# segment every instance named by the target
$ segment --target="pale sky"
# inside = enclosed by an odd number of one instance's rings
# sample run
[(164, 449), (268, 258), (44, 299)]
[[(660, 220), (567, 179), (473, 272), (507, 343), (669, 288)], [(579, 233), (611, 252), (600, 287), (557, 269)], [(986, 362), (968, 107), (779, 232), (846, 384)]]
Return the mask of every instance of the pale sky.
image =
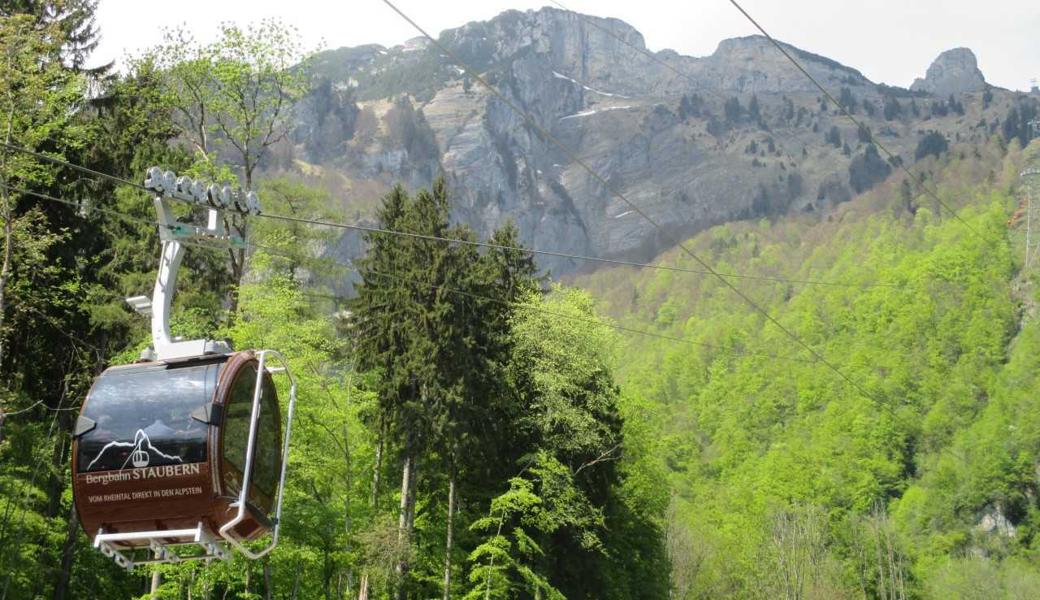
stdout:
[[(960, 46), (971, 47), (988, 82), (1005, 88), (1028, 90), (1034, 78), (1040, 79), (1040, 0), (743, 0), (742, 4), (774, 37), (860, 70), (871, 80), (905, 87), (924, 73), (931, 62), (942, 50)], [(144, 0), (101, 0), (97, 16), (103, 40), (94, 57), (97, 63), (119, 58), (157, 43), (161, 26), (183, 23), (201, 40), (212, 39), (218, 22), (231, 20), (240, 24), (275, 16), (299, 28), (306, 47), (322, 44), (327, 48), (375, 43), (391, 47), (419, 34), (379, 0), (350, 0), (336, 3), (311, 0), (179, 0), (173, 3)], [(569, 9), (587, 14), (624, 19), (642, 33), (650, 50), (673, 49), (685, 55), (702, 56), (712, 53), (721, 39), (755, 33), (752, 25), (726, 0), (560, 0)], [(552, 4), (547, 0), (396, 0), (397, 6), (433, 34), (476, 20), (486, 20), (507, 9), (535, 9)]]

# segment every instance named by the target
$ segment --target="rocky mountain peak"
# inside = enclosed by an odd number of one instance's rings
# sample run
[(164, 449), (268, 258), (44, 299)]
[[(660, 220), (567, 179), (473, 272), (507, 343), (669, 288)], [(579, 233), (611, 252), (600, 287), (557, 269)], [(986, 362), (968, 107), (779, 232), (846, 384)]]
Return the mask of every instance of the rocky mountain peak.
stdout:
[(470, 23), (458, 28), (445, 30), (440, 38), (450, 45), (472, 66), (478, 69), (500, 68), (504, 64), (540, 64), (591, 85), (602, 79), (631, 82), (633, 89), (643, 89), (650, 83), (643, 74), (649, 62), (641, 53), (645, 48), (644, 38), (634, 27), (618, 19), (594, 17), (548, 7), (528, 11), (509, 10), (487, 21)]
[(633, 27), (620, 19), (598, 17), (547, 7), (536, 10), (508, 10), (487, 21), (481, 22), (471, 22), (459, 28), (445, 31), (444, 36), (461, 38), (473, 34), (484, 35), (490, 32), (500, 34), (494, 40), (500, 44), (515, 44), (522, 46), (548, 38), (554, 30), (559, 30), (571, 37), (578, 38), (597, 31), (611, 34), (639, 47), (645, 47), (643, 36)]
[[(726, 91), (741, 93), (757, 93), (812, 92), (816, 88), (776, 48), (771, 40), (761, 35), (753, 35), (722, 40), (713, 54), (703, 60), (701, 67), (705, 76), (705, 83)], [(811, 53), (782, 42), (782, 46), (821, 82), (831, 85), (873, 87), (873, 83), (866, 79), (859, 71), (825, 57)]]
[(767, 50), (776, 51), (771, 42), (763, 36), (759, 35), (751, 35), (747, 36), (724, 39), (720, 41), (713, 55), (714, 57), (743, 56), (750, 54), (762, 52)]
[(440, 37), (457, 48), (480, 50), (498, 60), (507, 59), (527, 50), (542, 54), (566, 48), (584, 49), (587, 44), (604, 44), (605, 38), (614, 44), (627, 43), (642, 49), (646, 47), (641, 34), (628, 24), (617, 19), (593, 17), (547, 7), (537, 10), (508, 10), (487, 21), (471, 22), (458, 28), (445, 30)]
[[(467, 68), (446, 60), (438, 48), (416, 39), (389, 48), (375, 45), (326, 51), (315, 59), (315, 72), (322, 82), (300, 105), (293, 146), (280, 164), (298, 167), (344, 196), (356, 219), (371, 218), (374, 199), (400, 181), (412, 188), (428, 186), (434, 177), (444, 175), (453, 194), (452, 217), (486, 235), (508, 219), (517, 225), (525, 244), (556, 252), (649, 260), (669, 243), (613, 192), (623, 193), (674, 236), (682, 237), (714, 224), (793, 211), (823, 211), (882, 180), (889, 170), (865, 137), (822, 100), (816, 85), (763, 35), (724, 40), (710, 56), (692, 57), (671, 50), (647, 51), (642, 34), (623, 21), (545, 8), (511, 12), (443, 31), (438, 38)], [(835, 94), (891, 151), (908, 161), (915, 155), (924, 125), (951, 139), (990, 135), (988, 125), (975, 133), (973, 123), (991, 123), (1007, 105), (999, 98), (955, 105), (916, 103), (908, 90), (875, 84), (852, 67), (782, 42), (782, 48), (817, 81)], [(918, 86), (942, 94), (985, 86), (970, 50), (944, 52)], [(570, 150), (562, 152), (474, 79), (476, 71)], [(345, 236), (331, 252), (342, 258), (356, 257), (362, 245), (358, 236)], [(587, 265), (561, 258), (538, 263), (556, 274), (570, 273)], [(592, 177), (573, 156), (595, 169)]]
[(924, 79), (917, 78), (911, 86), (911, 90), (928, 92), (939, 96), (956, 95), (967, 92), (983, 91), (987, 86), (983, 75), (977, 65), (976, 57), (970, 49), (961, 47), (948, 50), (941, 53), (933, 62), (928, 69)]

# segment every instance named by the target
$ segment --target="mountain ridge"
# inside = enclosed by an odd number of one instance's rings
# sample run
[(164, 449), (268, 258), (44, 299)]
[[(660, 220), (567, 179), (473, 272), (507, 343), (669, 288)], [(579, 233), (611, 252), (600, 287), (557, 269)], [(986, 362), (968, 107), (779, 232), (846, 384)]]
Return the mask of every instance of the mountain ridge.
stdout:
[[(453, 219), (473, 226), (482, 236), (509, 219), (517, 224), (524, 242), (544, 250), (629, 259), (651, 259), (677, 239), (716, 224), (738, 219), (776, 216), (791, 211), (823, 212), (882, 180), (888, 171), (869, 155), (870, 139), (822, 100), (819, 90), (762, 35), (723, 40), (712, 54), (698, 59), (667, 50), (650, 53), (640, 32), (622, 21), (547, 8), (535, 11), (507, 11), (488, 21), (476, 21), (442, 32), (438, 39), (608, 181), (611, 189), (605, 188), (457, 65), (452, 65), (435, 47), (415, 41), (389, 48), (373, 45), (328, 51), (314, 58), (315, 74), (327, 84), (323, 97), (313, 94), (302, 102), (294, 146), (275, 160), (285, 169), (308, 169), (333, 195), (348, 197), (339, 207), (354, 218), (371, 220), (372, 194), (380, 195), (400, 180), (408, 187), (425, 186), (442, 174), (454, 194)], [(985, 140), (998, 130), (1004, 116), (1019, 99), (1012, 93), (989, 86), (948, 97), (874, 83), (850, 66), (785, 44), (805, 68), (906, 164), (916, 161), (920, 140), (933, 131), (950, 140)], [(664, 233), (627, 211), (615, 193), (622, 193), (663, 226)], [(350, 258), (361, 242), (349, 236), (329, 251), (337, 258)], [(540, 266), (564, 274), (584, 267), (573, 260), (544, 260)], [(324, 126), (326, 116), (338, 111), (341, 128)]]

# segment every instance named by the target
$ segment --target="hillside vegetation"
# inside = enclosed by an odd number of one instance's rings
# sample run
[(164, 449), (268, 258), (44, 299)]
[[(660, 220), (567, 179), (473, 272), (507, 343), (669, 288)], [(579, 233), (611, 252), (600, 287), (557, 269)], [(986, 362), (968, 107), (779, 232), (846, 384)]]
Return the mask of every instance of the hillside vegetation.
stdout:
[[(894, 178), (822, 218), (732, 223), (693, 237), (688, 245), (719, 271), (830, 282), (829, 286), (732, 278), (732, 282), (834, 367), (821, 363), (711, 276), (671, 271), (611, 269), (577, 279), (625, 326), (686, 338), (688, 343), (626, 334), (620, 368), (623, 392), (644, 404), (659, 435), (655, 453), (672, 489), (667, 534), (677, 598), (734, 597), (1028, 598), (1040, 593), (1040, 573), (1035, 568), (1040, 431), (1036, 425), (1040, 322), (1023, 316), (1022, 307), (1033, 305), (1035, 269), (1022, 271), (1023, 223), (1007, 221), (1019, 202), (1015, 191), (1025, 158), (1014, 143), (1006, 153), (1000, 141), (980, 147), (955, 147), (939, 159), (919, 166), (956, 217)], [(694, 261), (677, 249), (661, 258), (661, 265), (697, 269)]]

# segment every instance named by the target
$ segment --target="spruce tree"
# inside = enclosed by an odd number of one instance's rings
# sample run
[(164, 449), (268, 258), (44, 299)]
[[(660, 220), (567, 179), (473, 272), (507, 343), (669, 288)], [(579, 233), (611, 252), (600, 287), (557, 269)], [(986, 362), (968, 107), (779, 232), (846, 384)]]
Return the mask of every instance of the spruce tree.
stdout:
[[(454, 534), (460, 488), (471, 498), (500, 489), (496, 482), (507, 481), (516, 457), (502, 458), (517, 448), (511, 426), (517, 415), (515, 396), (503, 383), (511, 348), (509, 321), (513, 302), (537, 289), (531, 255), (520, 249), (516, 229), (509, 225), (493, 234), (489, 251), (477, 252), (475, 234), (466, 226), (450, 224), (448, 190), (440, 178), (429, 191), (421, 190), (412, 198), (399, 186), (388, 195), (378, 213), (381, 228), (410, 233), (416, 238), (377, 232), (367, 234), (368, 252), (359, 263), (358, 297), (351, 303), (356, 329), (359, 367), (377, 373), (381, 427), (400, 457), (402, 473), (398, 539), (407, 547), (413, 535), (419, 467), (423, 468), (423, 486), (446, 484), (446, 535), (444, 547), (443, 595), (449, 595), (452, 584)], [(398, 598), (406, 597), (415, 582), (407, 576), (410, 566), (403, 558), (398, 565)]]

